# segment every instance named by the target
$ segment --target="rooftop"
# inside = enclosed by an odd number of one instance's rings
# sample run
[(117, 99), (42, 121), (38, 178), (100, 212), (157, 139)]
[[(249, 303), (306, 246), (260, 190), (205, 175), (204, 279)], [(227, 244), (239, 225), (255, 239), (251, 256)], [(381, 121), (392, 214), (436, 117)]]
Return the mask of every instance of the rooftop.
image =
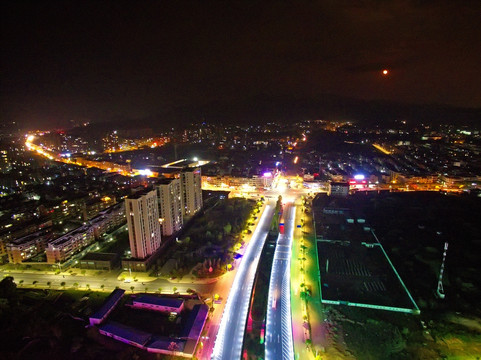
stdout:
[(185, 300), (181, 299), (173, 298), (161, 297), (150, 295), (142, 295), (133, 299), (133, 302), (157, 305), (158, 306), (165, 306), (178, 308), (181, 307)]
[(155, 185), (168, 185), (174, 181), (174, 180), (178, 180), (174, 178), (163, 178), (165, 179), (161, 179), (155, 183), (157, 184)]
[(203, 304), (196, 304), (193, 308), (189, 315), (186, 323), (181, 334), (181, 337), (186, 337), (190, 339), (196, 339), (199, 337), (203, 327), (208, 314), (209, 309), (207, 305)]
[(105, 209), (100, 212), (99, 211), (99, 216), (105, 215), (109, 215), (113, 212), (118, 210), (121, 209), (124, 204), (123, 202), (119, 202), (119, 203), (113, 205)]
[(97, 319), (101, 319), (109, 312), (111, 308), (115, 306), (116, 304), (122, 297), (125, 292), (125, 290), (121, 289), (115, 289), (107, 298), (99, 310), (94, 313), (91, 317), (92, 318)]
[(21, 245), (37, 239), (42, 240), (42, 239), (51, 235), (51, 232), (48, 230), (43, 230), (36, 232), (16, 239), (12, 241), (11, 240), (11, 244), (16, 245)]
[(88, 232), (93, 230), (90, 225), (84, 225), (71, 231), (66, 234), (65, 234), (60, 237), (53, 240), (49, 242), (49, 245), (54, 245), (58, 246), (65, 243), (70, 241), (71, 239), (77, 235), (84, 234)]
[(100, 329), (121, 338), (126, 340), (143, 346), (151, 339), (152, 335), (143, 331), (118, 323), (111, 321), (98, 328)]
[(154, 335), (151, 340), (147, 346), (149, 348), (156, 349), (171, 350), (173, 347), (172, 343), (175, 343), (175, 351), (183, 352), (185, 345), (185, 340), (181, 340), (170, 337), (167, 337)]
[(149, 193), (154, 190), (142, 190), (144, 191), (139, 191), (132, 195), (130, 195), (127, 199), (137, 200), (144, 196), (149, 194)]
[(200, 170), (200, 168), (196, 167), (198, 168), (194, 167), (184, 167), (181, 172), (185, 173), (186, 172), (195, 172)]

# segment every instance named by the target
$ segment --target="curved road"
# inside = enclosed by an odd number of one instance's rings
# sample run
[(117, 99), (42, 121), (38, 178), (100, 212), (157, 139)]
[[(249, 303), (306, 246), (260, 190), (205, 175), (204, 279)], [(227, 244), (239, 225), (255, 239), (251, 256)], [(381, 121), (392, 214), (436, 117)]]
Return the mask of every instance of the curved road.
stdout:
[(222, 317), (213, 352), (212, 359), (217, 360), (237, 360), (241, 358), (242, 348), (251, 295), (256, 272), (263, 246), (267, 236), (275, 208), (271, 200), (264, 211), (262, 216), (243, 257), (230, 292), (227, 301)]

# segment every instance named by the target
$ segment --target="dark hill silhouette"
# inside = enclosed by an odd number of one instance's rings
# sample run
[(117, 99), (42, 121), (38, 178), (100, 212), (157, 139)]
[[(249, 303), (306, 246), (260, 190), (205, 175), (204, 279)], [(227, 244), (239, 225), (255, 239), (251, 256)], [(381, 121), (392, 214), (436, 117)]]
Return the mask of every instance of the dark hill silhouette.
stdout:
[(205, 120), (211, 123), (234, 124), (254, 124), (274, 121), (283, 123), (309, 119), (344, 120), (352, 120), (368, 126), (376, 124), (388, 124), (396, 120), (406, 120), (412, 124), (421, 123), (435, 124), (448, 123), (459, 125), (481, 125), (481, 108), (462, 108), (436, 104), (424, 105), (400, 103), (379, 100), (371, 101), (327, 95), (314, 99), (302, 99), (294, 97), (271, 97), (264, 95), (259, 95), (246, 100), (213, 102), (200, 106), (184, 106), (174, 107), (161, 113), (140, 119), (128, 119), (120, 116), (107, 120), (105, 126), (111, 129), (111, 123), (115, 123), (117, 128), (125, 128), (140, 127), (158, 130)]

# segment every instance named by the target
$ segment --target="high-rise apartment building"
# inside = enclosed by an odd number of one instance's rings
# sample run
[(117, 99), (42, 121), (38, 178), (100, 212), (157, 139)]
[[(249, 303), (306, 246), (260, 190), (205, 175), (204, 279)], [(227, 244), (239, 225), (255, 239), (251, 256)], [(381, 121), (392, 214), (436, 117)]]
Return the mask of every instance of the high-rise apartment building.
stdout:
[(159, 219), (159, 213), (156, 190), (149, 190), (151, 191), (140, 192), (128, 197), (125, 201), (125, 209), (127, 217), (131, 254), (133, 258), (144, 259), (150, 256), (160, 247), (161, 241), (161, 229)]
[(181, 171), (180, 175), (182, 194), (183, 216), (192, 216), (198, 211), (202, 208), (202, 200), (201, 177), (201, 172), (200, 168), (186, 168)]
[(176, 232), (180, 231), (183, 225), (183, 213), (181, 184), (180, 179), (176, 178), (171, 179), (165, 179), (158, 182), (156, 186), (161, 228), (163, 236), (169, 236)]

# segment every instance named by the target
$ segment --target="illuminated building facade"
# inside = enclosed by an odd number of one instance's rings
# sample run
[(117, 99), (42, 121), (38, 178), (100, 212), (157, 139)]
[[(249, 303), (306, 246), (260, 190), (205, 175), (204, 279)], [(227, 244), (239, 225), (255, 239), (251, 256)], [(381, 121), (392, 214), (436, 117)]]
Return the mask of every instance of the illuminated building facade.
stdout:
[(125, 223), (125, 212), (123, 203), (119, 203), (101, 212), (98, 216), (87, 222), (84, 225), (73, 230), (60, 237), (49, 242), (46, 249), (47, 262), (52, 264), (65, 261), (75, 254), (79, 252), (92, 243), (105, 233), (117, 228)]
[(202, 183), (205, 188), (214, 188), (223, 189), (227, 190), (231, 188), (235, 188), (237, 190), (263, 190), (272, 186), (273, 180), (274, 178), (271, 173), (268, 172), (262, 176), (242, 177), (237, 177), (225, 175), (211, 176), (202, 176)]
[(345, 182), (331, 182), (329, 183), (329, 187), (328, 194), (331, 196), (339, 196), (343, 197), (349, 195), (349, 190), (350, 188), (349, 183)]
[(94, 229), (94, 233), (96, 238), (100, 238), (104, 234), (113, 230), (124, 224), (125, 224), (125, 210), (124, 203), (119, 203), (100, 212), (99, 215), (90, 221), (91, 227), (92, 225)]
[(10, 162), (8, 158), (8, 155), (7, 150), (2, 150), (4, 149), (0, 150), (0, 171), (5, 172), (6, 172), (10, 171), (12, 167)]
[(160, 247), (161, 241), (161, 228), (159, 220), (159, 213), (157, 197), (157, 190), (152, 190), (143, 192), (136, 193), (125, 200), (125, 209), (127, 216), (127, 220), (131, 252), (132, 258), (144, 259), (150, 256)]
[(8, 259), (10, 263), (17, 264), (21, 263), (44, 251), (46, 247), (47, 241), (51, 238), (52, 234), (49, 230), (43, 230), (38, 232), (16, 239), (6, 245), (6, 250), (8, 255)]
[(161, 222), (162, 236), (169, 236), (179, 231), (183, 227), (182, 198), (181, 183), (179, 178), (172, 179), (166, 179), (159, 182), (156, 186), (159, 211)]
[(201, 176), (201, 172), (200, 168), (186, 168), (181, 171), (180, 175), (182, 194), (183, 216), (192, 216), (201, 209), (203, 204), (202, 199)]
[(46, 250), (47, 263), (52, 264), (64, 261), (95, 241), (94, 228), (89, 224), (75, 229), (60, 237), (48, 243)]

